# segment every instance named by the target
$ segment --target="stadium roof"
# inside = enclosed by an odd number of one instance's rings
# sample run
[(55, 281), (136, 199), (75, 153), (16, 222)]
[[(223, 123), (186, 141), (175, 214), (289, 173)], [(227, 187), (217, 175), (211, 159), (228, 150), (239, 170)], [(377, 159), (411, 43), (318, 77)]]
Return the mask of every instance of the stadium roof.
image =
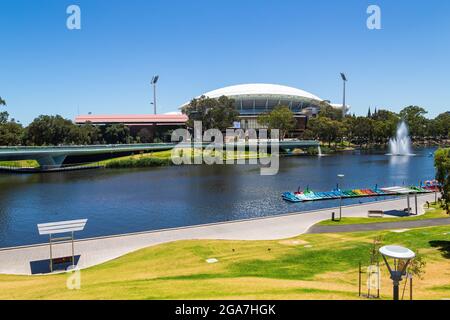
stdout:
[(286, 96), (291, 97), (306, 98), (314, 100), (322, 101), (324, 100), (306, 91), (299, 89), (282, 85), (257, 83), (255, 84), (245, 84), (230, 86), (207, 92), (202, 95), (212, 98), (217, 98), (221, 96), (248, 96), (263, 95)]

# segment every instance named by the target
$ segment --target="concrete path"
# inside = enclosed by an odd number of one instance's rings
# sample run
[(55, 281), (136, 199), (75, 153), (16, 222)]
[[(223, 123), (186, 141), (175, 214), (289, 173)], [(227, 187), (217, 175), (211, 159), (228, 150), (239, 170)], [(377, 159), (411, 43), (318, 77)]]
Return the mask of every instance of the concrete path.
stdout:
[(319, 226), (317, 225), (310, 228), (307, 233), (315, 234), (324, 233), (356, 232), (363, 231), (385, 230), (396, 229), (404, 229), (422, 227), (441, 226), (446, 225), (450, 225), (450, 218), (444, 218), (440, 219), (428, 219), (408, 221), (386, 222), (375, 223), (367, 224), (360, 224), (329, 226)]
[[(339, 212), (336, 208), (289, 214), (256, 219), (220, 223), (164, 230), (78, 240), (75, 244), (75, 253), (80, 256), (77, 267), (85, 268), (105, 262), (145, 247), (179, 240), (200, 239), (245, 240), (272, 240), (293, 237), (306, 232), (313, 225), (323, 220), (330, 219), (332, 211)], [(0, 274), (31, 274), (30, 262), (49, 259), (49, 245), (34, 245), (4, 249), (0, 249)], [(373, 202), (359, 205), (347, 206), (343, 208), (343, 217), (367, 217), (367, 210), (403, 210), (406, 206), (406, 199)], [(69, 256), (71, 251), (70, 243), (54, 245), (54, 257)], [(434, 194), (426, 194), (418, 197), (419, 214), (423, 214), (425, 201), (434, 201)]]

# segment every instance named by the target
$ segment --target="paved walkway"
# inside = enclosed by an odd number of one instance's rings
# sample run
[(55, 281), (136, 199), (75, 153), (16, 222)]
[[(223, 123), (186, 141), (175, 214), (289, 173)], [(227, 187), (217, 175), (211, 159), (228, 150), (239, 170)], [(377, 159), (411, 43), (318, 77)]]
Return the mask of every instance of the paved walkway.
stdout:
[[(245, 240), (273, 240), (293, 237), (306, 232), (313, 225), (323, 220), (330, 219), (332, 211), (339, 212), (336, 208), (296, 213), (257, 219), (220, 223), (189, 227), (155, 231), (79, 240), (75, 244), (76, 255), (80, 255), (78, 263), (79, 268), (85, 268), (105, 262), (145, 247), (179, 240), (200, 239)], [(35, 245), (0, 250), (0, 274), (31, 274), (30, 262), (49, 259), (49, 245)], [(389, 200), (343, 207), (343, 217), (366, 217), (368, 210), (403, 210), (406, 206), (406, 199)], [(54, 257), (65, 256), (69, 255), (71, 251), (70, 243), (54, 245)], [(419, 215), (424, 213), (423, 207), (426, 201), (434, 202), (434, 193), (418, 196)]]
[(408, 221), (386, 222), (363, 224), (342, 225), (330, 226), (319, 226), (317, 225), (310, 228), (307, 233), (317, 234), (322, 233), (329, 233), (352, 232), (366, 231), (383, 230), (398, 229), (402, 228), (405, 229), (409, 228), (426, 227), (437, 226), (450, 225), (450, 218), (443, 218), (441, 219), (428, 219)]

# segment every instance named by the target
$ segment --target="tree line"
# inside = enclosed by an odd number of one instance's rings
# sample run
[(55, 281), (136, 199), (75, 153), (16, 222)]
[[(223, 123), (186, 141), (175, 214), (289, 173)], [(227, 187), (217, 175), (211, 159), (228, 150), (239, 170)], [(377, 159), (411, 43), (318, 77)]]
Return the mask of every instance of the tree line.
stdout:
[[(116, 124), (105, 126), (96, 126), (89, 123), (78, 125), (74, 124), (71, 120), (63, 118), (59, 115), (52, 116), (46, 115), (41, 115), (36, 118), (26, 127), (14, 120), (9, 118), (9, 113), (3, 110), (0, 114), (0, 146), (7, 146), (26, 145), (33, 146), (56, 145), (79, 145), (131, 143), (141, 141), (139, 136), (133, 137), (130, 133), (130, 129), (122, 124)], [(7, 102), (0, 97), (0, 105), (5, 106)]]
[(441, 191), (442, 195), (443, 207), (449, 215), (450, 213), (450, 148), (441, 148), (436, 151), (435, 156), (436, 177), (441, 185)]
[(140, 142), (136, 137), (131, 136), (129, 128), (121, 124), (114, 124), (106, 126), (96, 126), (89, 123), (78, 125), (74, 124), (71, 120), (63, 118), (59, 115), (54, 116), (42, 115), (34, 119), (26, 128), (14, 121), (0, 122), (0, 145), (8, 146), (21, 145), (36, 146), (55, 145), (82, 145), (105, 144), (118, 144)]
[[(443, 140), (450, 139), (450, 113), (443, 113), (432, 119), (426, 118), (427, 111), (423, 108), (418, 106), (408, 106), (398, 113), (382, 109), (371, 111), (365, 116), (348, 115), (344, 117), (341, 111), (323, 102), (320, 109), (319, 115), (308, 120), (307, 128), (300, 136), (304, 139), (317, 139), (329, 145), (347, 142), (361, 146), (387, 143), (390, 138), (395, 136), (396, 128), (402, 119), (408, 124), (413, 141), (422, 141), (433, 140), (438, 142)], [(59, 116), (41, 115), (36, 118), (26, 127), (10, 118), (6, 111), (0, 112), (0, 145), (6, 146), (17, 145), (72, 145), (113, 144), (143, 142), (155, 142), (154, 138), (148, 129), (143, 129), (135, 135), (131, 134), (129, 128), (122, 124), (115, 124), (104, 126), (98, 126), (88, 123), (81, 125), (76, 125), (70, 120)], [(181, 110), (188, 116), (188, 127), (192, 127), (194, 120), (202, 121), (204, 129), (216, 128), (223, 131), (232, 126), (234, 122), (239, 120), (239, 113), (234, 106), (234, 100), (224, 96), (217, 99), (212, 99), (204, 96), (193, 100)], [(279, 129), (282, 140), (295, 126), (295, 120), (294, 115), (287, 106), (279, 106), (269, 113), (263, 114), (258, 117), (258, 122), (269, 129)], [(6, 101), (0, 97), (0, 106), (6, 106)]]
[(400, 121), (404, 120), (408, 126), (412, 140), (417, 142), (426, 141), (435, 141), (437, 144), (443, 140), (450, 139), (450, 113), (443, 113), (432, 119), (425, 118), (427, 112), (424, 108), (417, 106), (409, 106), (405, 108), (398, 113), (382, 109), (376, 110), (372, 113), (369, 108), (367, 116), (346, 115), (344, 118), (341, 111), (330, 106), (323, 106), (317, 118), (311, 118), (308, 122), (308, 127), (303, 134), (303, 138), (315, 139), (319, 139), (331, 146), (332, 143), (336, 144), (347, 141), (360, 146), (367, 145), (382, 144), (386, 144), (390, 138), (395, 136), (398, 125)]
[[(413, 141), (426, 141), (433, 140), (438, 143), (443, 140), (450, 139), (450, 113), (443, 113), (432, 119), (426, 118), (427, 112), (424, 108), (417, 106), (409, 106), (397, 113), (384, 109), (374, 110), (373, 112), (369, 109), (367, 116), (343, 115), (342, 111), (331, 106), (323, 101), (320, 106), (320, 111), (317, 117), (310, 117), (307, 124), (307, 129), (301, 134), (301, 138), (321, 140), (329, 145), (347, 142), (360, 146), (367, 145), (384, 145), (395, 135), (399, 122), (403, 120), (407, 123)], [(192, 126), (195, 120), (202, 121), (204, 129), (215, 128), (223, 131), (227, 128), (231, 127), (233, 122), (239, 120), (239, 115), (234, 106), (234, 101), (226, 97), (214, 99), (203, 96), (192, 100), (182, 111), (189, 117), (188, 126)], [(296, 124), (294, 116), (288, 106), (279, 105), (270, 112), (262, 114), (257, 118), (258, 123), (268, 129), (279, 129), (281, 139), (291, 134)]]

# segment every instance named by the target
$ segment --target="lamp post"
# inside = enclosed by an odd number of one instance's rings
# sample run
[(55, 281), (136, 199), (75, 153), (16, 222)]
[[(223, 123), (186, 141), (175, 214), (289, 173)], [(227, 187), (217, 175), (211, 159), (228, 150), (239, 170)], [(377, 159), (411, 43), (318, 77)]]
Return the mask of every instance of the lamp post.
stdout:
[(439, 189), (437, 180), (435, 184), (434, 182), (435, 199), (435, 204), (437, 205), (438, 200), (437, 195), (438, 189)]
[[(389, 271), (391, 278), (393, 282), (393, 300), (399, 300), (399, 283), (402, 279), (405, 274), (406, 274), (406, 270), (411, 260), (415, 257), (415, 253), (409, 249), (404, 247), (393, 245), (384, 246), (379, 249), (379, 251), (383, 258)], [(388, 257), (393, 259), (393, 263), (391, 266), (388, 261)]]
[[(339, 213), (339, 220), (341, 220), (342, 216), (342, 192), (340, 192), (340, 196)], [(344, 180), (342, 179), (346, 176), (343, 174), (338, 174), (337, 176), (340, 180)], [(338, 186), (340, 190), (339, 184), (338, 182)]]
[(346, 112), (346, 85), (347, 79), (345, 74), (344, 73), (340, 73), (341, 77), (343, 81), (343, 100), (342, 113), (342, 117), (345, 118)]
[(159, 79), (159, 76), (157, 75), (152, 77), (151, 84), (153, 87), (153, 103), (152, 103), (154, 107), (154, 113), (156, 116), (157, 111), (156, 110), (156, 85)]

